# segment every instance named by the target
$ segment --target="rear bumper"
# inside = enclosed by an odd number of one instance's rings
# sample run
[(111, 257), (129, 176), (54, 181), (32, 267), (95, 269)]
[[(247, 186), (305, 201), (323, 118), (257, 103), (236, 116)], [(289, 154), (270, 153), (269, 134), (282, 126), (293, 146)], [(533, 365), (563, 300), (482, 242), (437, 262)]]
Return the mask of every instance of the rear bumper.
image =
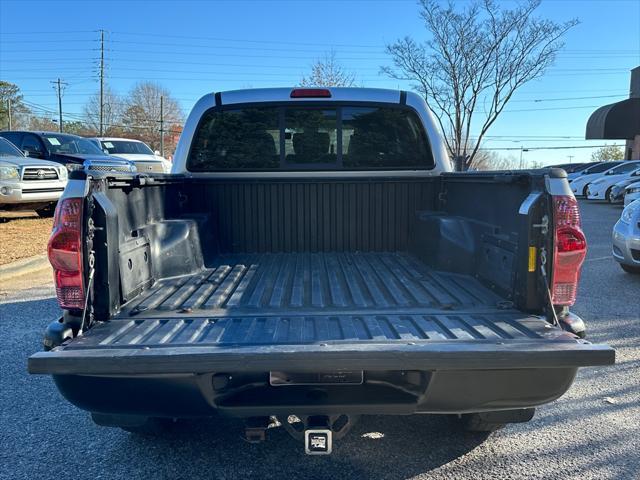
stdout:
[(230, 372), (215, 374), (144, 376), (139, 375), (105, 376), (54, 375), (54, 380), (59, 390), (71, 403), (84, 410), (106, 414), (121, 414), (168, 417), (194, 417), (209, 416), (219, 413), (239, 417), (280, 415), (385, 414), (403, 415), (419, 413), (463, 413), (534, 407), (555, 400), (565, 393), (573, 382), (577, 368), (555, 368), (548, 369), (464, 370), (426, 371), (404, 370), (400, 371), (364, 372), (364, 381), (362, 385), (270, 386), (268, 372)]
[[(305, 414), (376, 414), (461, 413), (533, 407), (557, 399), (570, 387), (579, 366), (614, 364), (614, 349), (578, 340), (567, 341), (453, 342), (334, 343), (305, 345), (277, 345), (242, 347), (186, 347), (64, 350), (63, 346), (50, 352), (37, 353), (29, 359), (29, 372), (52, 374), (61, 393), (73, 404), (91, 412), (175, 417), (206, 416), (218, 411), (241, 417), (264, 415)], [(335, 372), (363, 370), (363, 383), (357, 384), (271, 386), (269, 380), (269, 371), (306, 372)]]

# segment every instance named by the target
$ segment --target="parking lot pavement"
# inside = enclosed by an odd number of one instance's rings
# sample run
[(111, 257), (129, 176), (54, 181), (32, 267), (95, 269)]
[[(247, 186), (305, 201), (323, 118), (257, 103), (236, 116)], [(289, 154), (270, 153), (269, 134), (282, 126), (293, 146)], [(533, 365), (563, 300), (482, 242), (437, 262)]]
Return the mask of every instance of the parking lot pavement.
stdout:
[(510, 426), (488, 437), (459, 433), (446, 417), (428, 416), (394, 417), (364, 416), (348, 436), (336, 444), (330, 457), (306, 457), (302, 446), (280, 428), (269, 429), (267, 442), (255, 446), (242, 441), (238, 421), (221, 419), (188, 423), (161, 439), (140, 438), (118, 430), (95, 427), (86, 414), (62, 400), (49, 377), (26, 374), (26, 357), (40, 348), (42, 328), (59, 314), (50, 285), (13, 289), (0, 300), (0, 323), (4, 338), (0, 351), (0, 433), (0, 478), (27, 479), (68, 478), (172, 478), (412, 478), (461, 479), (526, 478), (627, 479), (638, 478), (640, 462), (640, 277), (624, 273), (610, 255), (610, 230), (620, 214), (621, 207), (581, 202), (589, 249), (575, 312), (587, 319), (591, 341), (608, 343), (617, 349), (617, 366), (582, 369), (569, 393), (552, 404), (539, 408), (532, 423)]

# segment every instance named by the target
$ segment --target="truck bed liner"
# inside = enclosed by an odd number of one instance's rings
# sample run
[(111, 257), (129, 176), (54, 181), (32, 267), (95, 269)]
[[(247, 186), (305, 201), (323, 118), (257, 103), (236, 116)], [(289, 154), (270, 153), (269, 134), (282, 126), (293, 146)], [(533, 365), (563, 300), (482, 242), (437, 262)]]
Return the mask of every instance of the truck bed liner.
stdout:
[(38, 353), (29, 359), (29, 369), (35, 373), (99, 374), (118, 373), (183, 373), (209, 372), (218, 370), (346, 368), (371, 369), (436, 368), (441, 369), (524, 368), (605, 364), (613, 361), (613, 350), (585, 342), (537, 317), (504, 306), (498, 296), (469, 276), (431, 271), (415, 257), (402, 253), (316, 253), (312, 254), (273, 254), (220, 256), (212, 267), (194, 275), (163, 280), (126, 306), (117, 318), (93, 327), (83, 335), (51, 352)]
[(148, 291), (125, 306), (119, 318), (135, 315), (149, 316), (172, 312), (226, 315), (232, 312), (249, 314), (272, 315), (286, 311), (287, 314), (331, 310), (337, 312), (366, 312), (391, 309), (398, 314), (408, 309), (435, 310), (446, 311), (481, 307), (496, 308), (502, 299), (470, 276), (439, 272), (430, 269), (418, 259), (406, 253), (346, 253), (297, 253), (224, 255), (217, 257), (213, 266), (193, 275), (161, 280)]

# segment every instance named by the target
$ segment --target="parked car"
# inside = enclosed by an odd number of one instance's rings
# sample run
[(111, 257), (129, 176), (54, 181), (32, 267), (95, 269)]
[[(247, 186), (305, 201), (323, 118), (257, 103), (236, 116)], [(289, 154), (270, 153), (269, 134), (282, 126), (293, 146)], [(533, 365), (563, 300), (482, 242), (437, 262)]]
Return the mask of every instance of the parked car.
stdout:
[(626, 195), (626, 187), (632, 184), (640, 181), (640, 168), (622, 180), (616, 183), (611, 189), (608, 199), (611, 203), (617, 203), (624, 202)]
[(625, 188), (624, 203), (625, 206), (640, 198), (640, 181), (629, 185)]
[(35, 210), (40, 217), (49, 217), (53, 215), (55, 206), (67, 183), (67, 168), (57, 163), (39, 159), (32, 159), (25, 156), (21, 151), (5, 138), (0, 138), (0, 210), (13, 211)]
[(549, 168), (562, 168), (568, 175), (570, 174), (579, 172), (593, 165), (592, 161), (587, 163), (572, 163), (566, 164), (550, 165)]
[(171, 163), (158, 154), (154, 153), (149, 146), (141, 141), (132, 139), (109, 137), (98, 137), (89, 139), (96, 143), (105, 153), (132, 161), (136, 166), (139, 173), (170, 173), (171, 169)]
[(611, 161), (609, 162), (603, 162), (597, 165), (588, 168), (579, 173), (579, 175), (574, 178), (569, 182), (572, 192), (577, 196), (587, 196), (587, 187), (589, 183), (603, 175), (608, 171), (623, 163), (620, 161)]
[(452, 173), (445, 145), (424, 99), (416, 93), (377, 89), (327, 88), (233, 90), (207, 95), (198, 101), (188, 118), (175, 155), (173, 174), (148, 181), (139, 175), (120, 175), (116, 181), (73, 171), (49, 244), (50, 260), (56, 274), (58, 302), (65, 311), (45, 332), (45, 350), (29, 358), (29, 372), (53, 375), (57, 387), (72, 404), (89, 411), (97, 424), (138, 432), (170, 425), (173, 419), (223, 414), (245, 418), (247, 441), (261, 441), (273, 415), (295, 436), (305, 440), (307, 454), (330, 454), (333, 437), (343, 436), (361, 414), (455, 414), (471, 430), (491, 431), (506, 423), (530, 421), (536, 408), (565, 394), (581, 366), (613, 364), (614, 350), (584, 341), (585, 325), (569, 308), (575, 301), (586, 245), (577, 203), (568, 186), (563, 169)]
[(640, 172), (640, 161), (625, 161), (620, 165), (608, 171), (603, 175), (590, 182), (587, 186), (587, 199), (594, 200), (605, 200), (612, 201), (609, 199), (613, 186), (619, 181), (627, 179), (636, 172)]
[(106, 154), (92, 142), (85, 138), (75, 135), (52, 132), (6, 131), (1, 131), (0, 136), (10, 141), (31, 158), (50, 160), (65, 165), (69, 171), (76, 168), (90, 168), (98, 170), (119, 171), (135, 171), (133, 163)]
[(612, 251), (614, 259), (619, 262), (622, 269), (629, 273), (640, 274), (640, 199), (636, 199), (625, 207), (619, 220), (615, 225), (613, 231), (613, 244)]
[(604, 162), (588, 162), (590, 163), (583, 164), (580, 168), (568, 173), (567, 176), (569, 182), (570, 182), (575, 178), (579, 176), (587, 169), (603, 163)]

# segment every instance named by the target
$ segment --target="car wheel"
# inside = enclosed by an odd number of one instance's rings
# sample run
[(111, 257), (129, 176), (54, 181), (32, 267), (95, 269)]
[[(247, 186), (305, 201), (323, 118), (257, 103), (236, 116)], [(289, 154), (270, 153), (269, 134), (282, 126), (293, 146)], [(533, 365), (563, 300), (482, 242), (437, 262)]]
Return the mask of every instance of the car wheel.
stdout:
[(604, 197), (609, 203), (613, 204), (614, 202), (613, 198), (612, 197), (612, 187), (611, 187), (607, 189), (605, 193), (605, 197)]
[(620, 264), (621, 267), (625, 272), (633, 274), (640, 274), (640, 267), (631, 266), (623, 264)]
[(583, 187), (582, 196), (586, 198), (588, 194), (588, 185), (586, 185)]
[(55, 210), (55, 206), (50, 206), (40, 209), (36, 210), (37, 215), (42, 218), (50, 218), (54, 216)]

